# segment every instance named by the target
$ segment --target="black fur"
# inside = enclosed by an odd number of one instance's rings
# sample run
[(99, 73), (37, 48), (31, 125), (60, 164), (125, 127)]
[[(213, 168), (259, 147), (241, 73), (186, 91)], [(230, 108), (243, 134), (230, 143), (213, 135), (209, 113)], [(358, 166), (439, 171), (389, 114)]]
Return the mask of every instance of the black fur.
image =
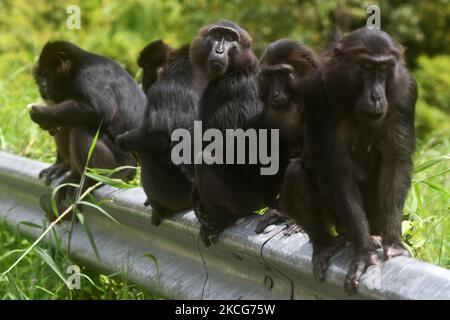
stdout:
[[(89, 164), (91, 167), (104, 168), (113, 168), (125, 165), (137, 165), (131, 154), (123, 151), (114, 144), (114, 137), (142, 123), (146, 102), (145, 96), (128, 73), (112, 60), (83, 50), (71, 43), (63, 41), (48, 42), (44, 47), (34, 70), (34, 75), (40, 91), (42, 98), (49, 101), (50, 106), (32, 106), (30, 112), (31, 119), (44, 129), (55, 135), (58, 149), (57, 161), (55, 165), (41, 172), (40, 176), (46, 178), (47, 183), (70, 169), (70, 175), (64, 179), (61, 183), (78, 183), (83, 172), (87, 158), (88, 152), (97, 129), (101, 126), (100, 135)], [(128, 169), (116, 175), (121, 178), (132, 179), (134, 173)], [(93, 180), (87, 179), (84, 185), (84, 189), (93, 184)], [(65, 195), (62, 191), (57, 199), (59, 206)]]
[(121, 136), (117, 140), (119, 145), (128, 150), (137, 151), (141, 162), (142, 172), (141, 176), (143, 186), (148, 198), (146, 204), (151, 204), (153, 210), (152, 221), (155, 225), (159, 225), (162, 219), (166, 216), (173, 213), (191, 208), (191, 192), (193, 176), (193, 166), (188, 164), (176, 165), (171, 162), (171, 151), (176, 142), (171, 142), (171, 134), (176, 129), (184, 128), (192, 132), (196, 106), (198, 102), (198, 95), (194, 88), (192, 67), (189, 61), (189, 44), (170, 53), (167, 63), (162, 67), (158, 79), (149, 89), (147, 93), (148, 101), (148, 109), (144, 126)]
[[(347, 291), (352, 294), (357, 290), (361, 276), (369, 265), (377, 263), (376, 244), (371, 235), (381, 235), (386, 259), (399, 255), (408, 255), (401, 242), (401, 222), (403, 205), (410, 187), (412, 168), (412, 157), (415, 148), (414, 113), (418, 90), (405, 65), (401, 47), (385, 32), (363, 28), (356, 30), (335, 43), (323, 56), (323, 64), (314, 77), (308, 89), (305, 101), (306, 125), (305, 133), (306, 149), (304, 156), (290, 164), (287, 170), (281, 196), (281, 204), (284, 214), (296, 220), (308, 233), (313, 245), (313, 261), (315, 278), (322, 282), (330, 259), (342, 241), (332, 235), (330, 228), (334, 227), (340, 236), (353, 242), (354, 259), (350, 267), (345, 285)], [(371, 61), (376, 59), (390, 61), (391, 66)]]
[[(251, 39), (248, 33), (235, 24), (229, 21), (220, 21), (200, 30), (191, 47), (191, 58), (195, 67), (194, 71), (199, 88), (204, 88), (199, 104), (198, 119), (202, 121), (204, 131), (211, 128), (220, 130), (225, 138), (225, 129), (244, 129), (261, 127), (261, 114), (264, 107), (259, 99), (257, 81), (258, 71), (257, 60), (250, 48)], [(232, 224), (238, 219), (270, 204), (276, 196), (280, 182), (281, 176), (261, 176), (259, 171), (260, 165), (216, 164), (209, 165), (204, 163), (195, 165), (195, 180), (193, 192), (194, 211), (201, 224), (200, 236), (206, 245), (210, 245), (211, 239), (228, 226)], [(208, 30), (218, 27), (230, 28), (239, 34), (239, 41), (230, 42), (227, 50), (218, 59), (215, 49), (220, 40), (208, 37)], [(221, 59), (224, 63), (223, 69), (218, 72), (210, 67), (211, 60)], [(224, 159), (229, 150), (223, 149)]]
[[(262, 121), (266, 127), (280, 129), (280, 175), (284, 175), (285, 170), (291, 158), (299, 157), (303, 151), (304, 129), (304, 97), (305, 87), (319, 65), (316, 55), (305, 46), (293, 40), (287, 39), (281, 39), (269, 45), (263, 53), (259, 61), (260, 70), (259, 83), (259, 93), (264, 105)], [(274, 203), (258, 224), (255, 231), (259, 233), (272, 223), (284, 220), (275, 208), (279, 207), (279, 203)]]
[(142, 84), (143, 92), (147, 92), (151, 85), (157, 80), (158, 74), (158, 69), (162, 67), (167, 61), (168, 57), (170, 53), (173, 49), (169, 46), (165, 44), (162, 40), (157, 40), (147, 45), (141, 52), (138, 59), (138, 65), (143, 69)]

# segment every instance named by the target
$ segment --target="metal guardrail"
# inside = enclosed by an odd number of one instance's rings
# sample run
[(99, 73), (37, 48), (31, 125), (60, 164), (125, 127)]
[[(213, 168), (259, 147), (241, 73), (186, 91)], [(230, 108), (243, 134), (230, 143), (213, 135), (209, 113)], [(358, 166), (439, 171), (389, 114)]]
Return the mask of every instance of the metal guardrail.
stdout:
[[(400, 257), (384, 263), (380, 267), (372, 266), (363, 277), (358, 295), (350, 297), (343, 291), (343, 283), (349, 263), (348, 249), (343, 249), (333, 258), (325, 282), (321, 284), (315, 282), (312, 275), (311, 260), (312, 248), (305, 234), (299, 233), (289, 236), (284, 235), (285, 226), (278, 226), (266, 234), (258, 235), (253, 232), (258, 216), (242, 219), (222, 234), (215, 245), (206, 249), (198, 238), (199, 225), (192, 211), (180, 213), (164, 221), (160, 227), (155, 227), (150, 224), (151, 209), (142, 207), (145, 197), (142, 189), (118, 190), (105, 186), (96, 191), (96, 198), (112, 200), (103, 206), (120, 224), (115, 223), (103, 215), (93, 211), (85, 210), (86, 218), (93, 233), (100, 256), (100, 260), (96, 257), (89, 240), (80, 224), (76, 225), (72, 233), (71, 258), (76, 262), (102, 272), (114, 272), (127, 269), (128, 279), (168, 298), (181, 299), (383, 299), (450, 299), (450, 271), (424, 262), (404, 257)], [(0, 151), (0, 218), (27, 237), (36, 238), (43, 231), (20, 222), (27, 221), (41, 225), (45, 220), (39, 205), (39, 196), (49, 190), (37, 177), (39, 172), (46, 164), (9, 154)], [(67, 228), (60, 224), (56, 228), (67, 245)], [(157, 258), (157, 265), (146, 256), (148, 252)], [(45, 241), (52, 242), (48, 236)]]

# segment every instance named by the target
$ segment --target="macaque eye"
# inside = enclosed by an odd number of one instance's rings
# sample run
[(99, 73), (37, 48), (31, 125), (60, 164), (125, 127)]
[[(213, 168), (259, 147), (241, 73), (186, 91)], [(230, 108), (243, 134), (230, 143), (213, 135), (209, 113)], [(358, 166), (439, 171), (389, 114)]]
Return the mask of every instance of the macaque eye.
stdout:
[(390, 61), (383, 63), (379, 65), (379, 70), (384, 71), (390, 70), (394, 68), (395, 66), (395, 62), (391, 62)]
[(236, 38), (234, 34), (228, 33), (224, 35), (224, 37), (227, 42), (231, 42), (236, 41)]
[(219, 30), (215, 29), (211, 32), (211, 33), (213, 37), (218, 39), (219, 38), (221, 37), (221, 32)]
[(365, 63), (364, 61), (361, 65), (362, 68), (366, 70), (372, 70), (374, 68), (374, 64), (372, 62), (366, 61)]

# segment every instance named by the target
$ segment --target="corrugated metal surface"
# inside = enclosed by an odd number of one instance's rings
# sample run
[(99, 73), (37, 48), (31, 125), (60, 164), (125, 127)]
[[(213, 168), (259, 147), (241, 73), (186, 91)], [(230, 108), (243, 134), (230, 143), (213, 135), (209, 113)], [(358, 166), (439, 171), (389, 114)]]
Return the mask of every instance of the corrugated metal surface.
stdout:
[[(87, 237), (79, 224), (75, 227), (72, 239), (71, 252), (74, 260), (97, 270), (110, 272), (126, 270), (129, 279), (169, 298), (206, 299), (349, 299), (342, 287), (349, 261), (347, 250), (343, 250), (333, 259), (325, 283), (319, 284), (313, 281), (310, 262), (312, 249), (305, 235), (300, 233), (288, 237), (283, 234), (284, 226), (277, 226), (269, 234), (257, 235), (253, 232), (258, 217), (243, 219), (220, 236), (218, 243), (209, 248), (204, 247), (197, 235), (199, 227), (193, 212), (179, 213), (156, 228), (150, 224), (151, 209), (142, 207), (145, 196), (140, 188), (126, 191), (103, 187), (96, 192), (97, 198), (112, 199), (103, 207), (121, 223), (116, 224), (99, 213), (86, 210), (87, 221), (94, 234), (101, 259), (97, 259)], [(417, 260), (401, 257), (384, 263), (379, 267), (371, 267), (363, 278), (359, 294), (350, 298), (388, 299), (450, 299), (450, 271)], [(8, 225), (18, 228), (25, 236), (36, 237), (43, 231), (21, 224), (21, 220), (44, 224), (44, 217), (39, 205), (39, 196), (48, 190), (37, 177), (39, 171), (47, 165), (42, 163), (0, 152), (0, 216)], [(67, 240), (67, 229), (60, 225), (57, 229)], [(150, 253), (157, 258), (158, 267), (145, 254)]]

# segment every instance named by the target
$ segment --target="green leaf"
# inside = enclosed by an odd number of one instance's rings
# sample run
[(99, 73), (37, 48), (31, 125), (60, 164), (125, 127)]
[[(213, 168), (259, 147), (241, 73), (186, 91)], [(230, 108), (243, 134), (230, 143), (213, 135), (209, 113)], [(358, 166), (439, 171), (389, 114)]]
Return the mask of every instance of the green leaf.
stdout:
[(450, 195), (447, 190), (446, 190), (442, 187), (433, 183), (426, 181), (421, 181), (421, 183), (422, 183), (433, 189), (445, 194), (445, 195), (450, 196)]
[(87, 168), (87, 171), (95, 174), (102, 175), (108, 175), (116, 173), (123, 170), (129, 169), (134, 170), (138, 170), (138, 167), (132, 166), (123, 166), (112, 169), (96, 168)]
[(99, 255), (97, 247), (95, 241), (94, 237), (90, 228), (86, 222), (84, 218), (84, 215), (80, 213), (77, 213), (76, 215), (80, 223), (83, 227), (87, 235), (95, 254), (99, 261), (100, 260), (101, 260)]
[(37, 289), (42, 291), (56, 298), (57, 296), (57, 294), (52, 292), (45, 288), (37, 285), (36, 285), (31, 288), (33, 289)]
[(417, 173), (427, 169), (434, 166), (443, 161), (448, 160), (450, 159), (450, 156), (442, 156), (435, 158), (428, 161), (422, 164), (417, 166), (414, 171), (414, 173)]
[(267, 212), (269, 208), (267, 207), (260, 209), (253, 212), (259, 215), (263, 215)]
[(35, 247), (34, 250), (39, 257), (50, 267), (63, 282), (66, 283), (66, 279), (65, 275), (61, 272), (59, 268), (53, 259), (46, 251), (39, 247)]
[(120, 189), (128, 189), (137, 188), (135, 187), (137, 186), (126, 183), (119, 179), (110, 178), (105, 176), (95, 174), (87, 172), (86, 176), (94, 180), (113, 187)]
[(103, 214), (108, 218), (117, 224), (120, 224), (117, 220), (108, 213), (102, 208), (99, 206), (89, 202), (85, 201), (79, 201), (78, 204), (88, 206), (93, 208), (97, 210)]
[(65, 183), (58, 186), (54, 189), (53, 190), (51, 194), (51, 207), (54, 213), (58, 218), (59, 216), (59, 209), (57, 208), (56, 201), (56, 195), (57, 193), (61, 188), (70, 186), (75, 188), (79, 188), (79, 186), (78, 184), (70, 183)]
[(159, 278), (159, 264), (157, 259), (155, 255), (151, 253), (146, 253), (144, 254), (143, 255), (143, 256), (148, 258), (152, 260), (156, 268), (156, 270)]
[(21, 221), (20, 220), (19, 225), (23, 225), (28, 226), (33, 228), (42, 229), (42, 226), (29, 221)]
[(81, 273), (79, 274), (81, 278), (85, 278), (90, 284), (98, 290), (102, 292), (104, 292), (104, 289), (96, 285), (94, 281), (88, 276), (85, 274)]
[(26, 250), (24, 249), (16, 249), (8, 251), (6, 253), (0, 256), (0, 261), (1, 261), (7, 257), (12, 255), (16, 253), (22, 253)]
[(446, 170), (441, 171), (437, 173), (427, 177), (424, 179), (422, 180), (427, 180), (438, 177), (442, 175), (442, 176), (449, 172), (450, 172), (450, 169), (446, 169)]
[(89, 150), (87, 159), (86, 166), (86, 168), (88, 164), (91, 157), (96, 144), (98, 140), (99, 135), (100, 133), (103, 120), (103, 118), (100, 123), (96, 133), (94, 137)]

